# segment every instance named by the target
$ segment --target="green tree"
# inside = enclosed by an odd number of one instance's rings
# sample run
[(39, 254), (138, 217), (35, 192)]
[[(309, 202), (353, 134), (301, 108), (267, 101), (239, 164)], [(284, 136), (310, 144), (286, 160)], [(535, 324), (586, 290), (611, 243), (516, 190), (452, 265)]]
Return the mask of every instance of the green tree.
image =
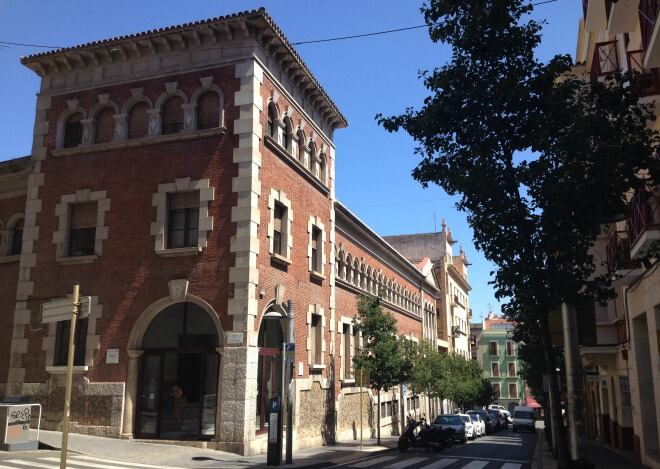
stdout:
[[(413, 394), (424, 394), (430, 398), (440, 398), (442, 401), (442, 396), (446, 394), (447, 380), (446, 355), (439, 353), (428, 340), (423, 340), (418, 346), (418, 350), (411, 374), (410, 387)], [(432, 416), (428, 415), (429, 419)]]
[(380, 304), (380, 298), (369, 295), (363, 295), (359, 297), (357, 307), (358, 311), (353, 323), (355, 328), (362, 333), (363, 346), (353, 358), (353, 364), (358, 373), (366, 372), (369, 378), (370, 386), (378, 392), (377, 419), (377, 444), (380, 444), (380, 424), (381, 420), (380, 403), (380, 391), (388, 389), (400, 383), (402, 362), (397, 334), (396, 321), (392, 315), (384, 311)]
[(490, 404), (496, 400), (496, 396), (492, 385), (488, 379), (482, 378), (478, 392), (475, 398), (475, 407), (484, 407)]
[[(556, 362), (548, 327), (548, 314), (563, 302), (575, 303), (580, 294), (602, 300), (612, 295), (608, 279), (594, 277), (594, 258), (590, 249), (603, 223), (629, 213), (625, 194), (632, 189), (642, 189), (658, 180), (658, 161), (652, 158), (657, 136), (646, 125), (654, 118), (651, 106), (639, 104), (638, 88), (630, 85), (630, 76), (618, 76), (593, 84), (571, 73), (572, 58), (558, 55), (543, 63), (534, 54), (541, 40), (541, 23), (528, 16), (534, 7), (527, 0), (431, 0), (422, 7), (432, 41), (447, 43), (453, 49), (449, 62), (421, 75), (430, 93), (419, 110), (409, 108), (400, 116), (377, 118), (387, 131), (405, 130), (419, 143), (415, 153), (422, 158), (412, 175), (425, 186), (438, 183), (449, 195), (459, 195), (458, 208), (466, 213), (478, 249), (497, 266), (492, 281), (508, 318), (531, 327), (538, 326), (545, 363)], [(553, 367), (548, 367), (553, 405), (552, 425), (561, 430), (557, 376)], [(561, 435), (556, 441), (561, 467), (569, 466), (566, 439)], [(637, 177), (644, 171), (648, 179)]]

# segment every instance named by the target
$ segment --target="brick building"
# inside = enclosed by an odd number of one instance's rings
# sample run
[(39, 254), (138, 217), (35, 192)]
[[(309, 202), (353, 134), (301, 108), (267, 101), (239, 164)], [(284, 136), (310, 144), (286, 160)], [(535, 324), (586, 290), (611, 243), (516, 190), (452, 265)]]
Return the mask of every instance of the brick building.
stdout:
[[(91, 302), (90, 316), (78, 322), (71, 422), (74, 431), (116, 437), (207, 440), (209, 446), (250, 455), (266, 447), (265, 405), (281, 389), (281, 360), (289, 300), (293, 303), (295, 339), (294, 387), (294, 444), (301, 447), (354, 438), (361, 390), (371, 411), (374, 393), (357, 387), (349, 365), (360, 339), (352, 328), (356, 294), (384, 292), (384, 307), (396, 316), (400, 334), (435, 341), (438, 328), (436, 307), (442, 288), (425, 266), (414, 265), (336, 200), (334, 131), (348, 123), (272, 20), (262, 9), (101, 41), (26, 57), (21, 62), (41, 77), (31, 156), (0, 164), (0, 314), (6, 360), (0, 364), (0, 380), (7, 394), (17, 394), (44, 405), (44, 428), (56, 428), (61, 419), (68, 322), (44, 322), (39, 310), (45, 301), (66, 297), (75, 281)], [(409, 404), (397, 390), (382, 394), (383, 425), (393, 430)]]

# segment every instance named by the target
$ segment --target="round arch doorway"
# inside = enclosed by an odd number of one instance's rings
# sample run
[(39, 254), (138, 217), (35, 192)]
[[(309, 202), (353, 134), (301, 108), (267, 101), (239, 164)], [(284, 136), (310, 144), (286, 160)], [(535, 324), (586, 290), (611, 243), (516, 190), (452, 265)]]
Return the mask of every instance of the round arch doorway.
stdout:
[(170, 305), (158, 313), (145, 331), (142, 342), (143, 354), (141, 358), (138, 391), (136, 422), (137, 436), (141, 438), (170, 439), (209, 439), (215, 434), (216, 405), (218, 386), (219, 357), (217, 350), (219, 342), (216, 326), (207, 312), (195, 303), (182, 302)]

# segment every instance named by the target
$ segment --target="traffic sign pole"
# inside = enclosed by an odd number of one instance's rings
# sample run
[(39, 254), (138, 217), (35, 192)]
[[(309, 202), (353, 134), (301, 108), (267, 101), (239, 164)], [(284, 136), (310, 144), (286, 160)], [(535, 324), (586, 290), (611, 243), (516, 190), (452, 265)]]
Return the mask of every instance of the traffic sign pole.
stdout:
[(61, 448), (60, 469), (66, 469), (67, 454), (70, 411), (70, 405), (72, 386), (72, 381), (75, 346), (75, 333), (76, 321), (78, 313), (79, 299), (79, 284), (75, 283), (73, 287), (69, 336), (69, 341), (67, 367), (67, 373), (65, 393), (65, 397), (62, 426), (62, 439)]

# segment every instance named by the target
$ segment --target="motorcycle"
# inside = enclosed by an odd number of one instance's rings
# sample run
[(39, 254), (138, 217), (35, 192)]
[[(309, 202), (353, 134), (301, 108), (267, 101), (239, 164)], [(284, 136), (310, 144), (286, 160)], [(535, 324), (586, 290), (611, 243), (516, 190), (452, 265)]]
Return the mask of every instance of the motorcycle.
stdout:
[(399, 438), (397, 446), (400, 452), (404, 453), (411, 447), (423, 447), (427, 449), (432, 449), (435, 451), (439, 451), (446, 447), (451, 445), (453, 441), (450, 430), (436, 425), (428, 425), (423, 417), (418, 420), (409, 417), (403, 433)]

